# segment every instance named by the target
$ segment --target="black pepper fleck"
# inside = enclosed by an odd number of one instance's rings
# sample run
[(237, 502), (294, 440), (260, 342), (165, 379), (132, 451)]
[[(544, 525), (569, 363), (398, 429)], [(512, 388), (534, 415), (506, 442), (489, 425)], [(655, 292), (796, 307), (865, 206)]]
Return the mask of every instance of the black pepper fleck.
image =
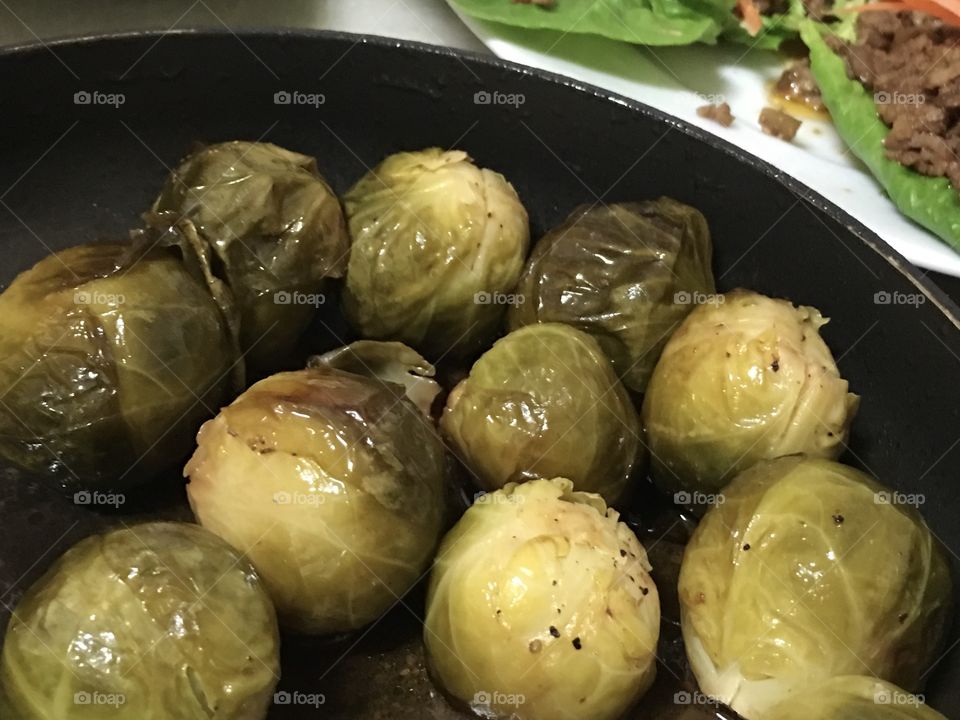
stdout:
[(773, 372), (778, 372), (780, 368), (779, 362), (779, 358), (775, 358), (771, 364), (771, 368)]
[(838, 514), (833, 515), (833, 519), (836, 524), (838, 525), (843, 524), (843, 523), (845, 519), (843, 515), (838, 513)]
[(573, 646), (576, 650), (580, 650), (582, 648), (582, 644), (580, 639), (581, 638), (578, 637), (574, 638), (572, 642)]
[(742, 549), (745, 551), (749, 551), (751, 549), (751, 545), (748, 543), (746, 544), (744, 544)]
[(549, 634), (555, 638), (559, 638), (560, 637), (560, 633), (558, 629), (554, 626), (551, 625), (549, 628)]
[(627, 551), (624, 549), (620, 549), (620, 553), (621, 557), (626, 557), (627, 555)]
[(642, 595), (646, 596), (649, 593), (649, 589), (645, 587), (642, 587), (641, 590)]

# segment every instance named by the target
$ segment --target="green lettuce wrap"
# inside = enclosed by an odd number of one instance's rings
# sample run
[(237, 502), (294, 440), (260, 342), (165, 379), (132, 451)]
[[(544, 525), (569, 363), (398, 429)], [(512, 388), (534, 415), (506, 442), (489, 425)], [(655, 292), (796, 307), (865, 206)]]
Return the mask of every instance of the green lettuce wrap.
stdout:
[(791, 0), (789, 13), (764, 18), (762, 31), (753, 37), (741, 27), (734, 11), (736, 0), (578, 0), (556, 0), (552, 6), (545, 7), (530, 3), (516, 3), (509, 0), (450, 0), (451, 4), (468, 15), (481, 19), (529, 29), (546, 29), (569, 33), (598, 35), (635, 44), (654, 46), (681, 46), (699, 42), (712, 44), (722, 37), (762, 49), (775, 49), (788, 37), (796, 37), (798, 26), (804, 15), (801, 0)]
[(823, 101), (830, 113), (838, 133), (851, 150), (869, 169), (902, 213), (940, 237), (955, 249), (960, 250), (960, 197), (948, 179), (924, 176), (886, 156), (884, 142), (890, 130), (878, 115), (872, 94), (859, 81), (849, 78), (844, 60), (831, 49), (825, 40), (822, 27), (810, 21), (801, 24), (801, 36), (809, 49), (812, 72), (820, 88)]

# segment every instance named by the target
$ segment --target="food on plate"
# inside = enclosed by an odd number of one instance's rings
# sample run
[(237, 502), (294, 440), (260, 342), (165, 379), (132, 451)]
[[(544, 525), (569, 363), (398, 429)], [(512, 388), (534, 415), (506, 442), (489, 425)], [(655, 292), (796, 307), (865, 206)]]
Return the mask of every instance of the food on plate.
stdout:
[(952, 585), (946, 556), (916, 510), (906, 504), (910, 497), (894, 493), (863, 473), (830, 460), (793, 456), (759, 463), (736, 478), (723, 490), (722, 497), (703, 517), (685, 551), (679, 581), (682, 626), (687, 658), (702, 691), (726, 704), (748, 720), (767, 719), (766, 710), (804, 686), (840, 675), (871, 674), (914, 692), (939, 653), (939, 645), (951, 616)]
[(319, 365), (305, 370), (276, 374), (255, 384), (199, 430), (197, 450), (185, 469), (190, 503), (199, 522), (243, 552), (257, 568), (277, 607), (282, 625), (295, 631), (318, 634), (352, 631), (377, 619), (415, 584), (430, 562), (445, 521), (446, 454), (431, 422), (405, 397), (403, 386)]
[(794, 139), (802, 123), (785, 112), (771, 107), (766, 107), (761, 110), (759, 118), (759, 123), (762, 130), (767, 134), (776, 137), (785, 141), (790, 142)]
[(330, 279), (345, 275), (350, 244), (340, 201), (319, 174), (315, 159), (271, 144), (233, 141), (205, 147), (189, 155), (173, 170), (145, 219), (151, 231), (147, 241), (194, 246), (206, 257), (214, 275), (230, 289), (240, 314), (240, 343), (250, 366), (256, 369), (274, 369), (289, 356), (319, 306), (325, 304)]
[(396, 384), (405, 388), (405, 394), (421, 411), (425, 416), (430, 417), (433, 404), (442, 388), (434, 378), (437, 370), (414, 350), (399, 342), (365, 341), (361, 340), (310, 359), (308, 365), (312, 367), (329, 367)]
[(922, 697), (911, 694), (892, 684), (873, 677), (861, 676), (841, 676), (808, 687), (798, 688), (788, 694), (786, 698), (764, 714), (764, 720), (829, 720), (865, 718), (872, 720), (947, 720), (942, 715), (927, 706)]
[(805, 57), (792, 63), (782, 74), (773, 89), (773, 94), (777, 99), (798, 107), (805, 108), (814, 113), (821, 114), (825, 113), (825, 108), (820, 90), (812, 73), (809, 57)]
[(470, 355), (483, 349), (496, 334), (523, 266), (529, 244), (528, 216), (515, 190), (501, 174), (476, 166), (465, 152), (431, 148), (423, 151), (392, 154), (357, 182), (344, 197), (352, 242), (343, 307), (354, 327), (364, 338), (402, 341), (433, 359)]
[(441, 428), (453, 448), (480, 486), (487, 490), (499, 489), (508, 483), (562, 475), (571, 479), (578, 490), (598, 493), (613, 505), (624, 495), (635, 468), (645, 464), (645, 450), (640, 440), (641, 426), (629, 396), (597, 342), (589, 335), (562, 323), (536, 323), (510, 333), (493, 345), (473, 366), (468, 377), (451, 391), (441, 419)]
[(708, 223), (699, 211), (667, 197), (652, 201), (580, 207), (537, 242), (518, 285), (516, 294), (524, 299), (511, 307), (507, 315), (512, 329), (538, 322), (563, 322), (591, 334), (610, 359), (627, 388), (642, 393), (662, 349), (673, 330), (693, 308), (695, 300), (715, 292), (711, 267), (712, 247)]
[(711, 120), (718, 123), (724, 127), (730, 127), (733, 123), (735, 119), (727, 102), (715, 104), (709, 104), (698, 107), (696, 111), (699, 117)]
[(660, 615), (659, 598), (645, 550), (633, 533), (597, 495), (574, 491), (571, 481), (559, 478), (511, 485), (480, 498), (444, 538), (431, 574), (423, 636), (433, 676), (449, 694), (483, 717), (525, 720), (615, 720), (644, 695), (655, 677)]
[(815, 308), (800, 306), (745, 290), (736, 290), (697, 307), (671, 337), (653, 373), (643, 404), (643, 417), (652, 458), (653, 478), (662, 489), (672, 492), (716, 494), (730, 478), (759, 461), (796, 453), (835, 458), (843, 450), (860, 399), (850, 392), (818, 330), (828, 321)]
[(119, 720), (216, 717), (225, 720), (264, 720), (273, 700), (273, 689), (279, 677), (279, 636), (274, 609), (253, 568), (242, 555), (214, 535), (193, 524), (158, 522), (134, 525), (83, 540), (68, 551), (23, 595), (8, 625), (0, 668), (0, 714), (8, 720), (51, 720), (55, 718), (115, 718)]
[(809, 13), (811, 17), (822, 17), (831, 3), (823, 0), (711, 0), (697, 3), (670, 0), (663, 2), (652, 0), (608, 0), (602, 3), (591, 0), (556, 0), (547, 7), (537, 7), (543, 3), (521, 2), (514, 0), (451, 0), (454, 7), (476, 18), (525, 28), (598, 35), (629, 43), (654, 46), (687, 45), (700, 42), (713, 44), (721, 39), (747, 44), (752, 49), (776, 49), (784, 40), (796, 37), (798, 24)]
[(955, 47), (960, 30), (922, 13), (863, 12), (857, 24), (857, 38), (854, 42), (830, 35), (811, 23), (803, 25), (802, 36), (810, 50), (812, 70), (837, 130), (854, 154), (867, 166), (899, 209), (907, 216), (930, 230), (956, 249), (960, 249), (960, 170), (957, 116), (952, 98), (956, 95), (956, 72), (960, 57)]
[(161, 248), (132, 254), (129, 244), (111, 244), (77, 246), (47, 257), (17, 277), (0, 297), (0, 454), (14, 464), (76, 490), (123, 489), (145, 481), (189, 453), (197, 427), (228, 398), (237, 357), (225, 319), (202, 280), (192, 276), (176, 253)]

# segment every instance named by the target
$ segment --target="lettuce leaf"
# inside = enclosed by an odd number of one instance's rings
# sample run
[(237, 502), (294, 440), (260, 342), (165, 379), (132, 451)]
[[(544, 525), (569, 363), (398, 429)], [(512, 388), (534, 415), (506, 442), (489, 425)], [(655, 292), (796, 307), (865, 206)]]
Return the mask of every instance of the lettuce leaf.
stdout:
[(532, 29), (548, 29), (568, 33), (593, 34), (631, 43), (655, 46), (687, 45), (698, 42), (714, 43), (725, 28), (725, 13), (732, 13), (733, 4), (710, 2), (699, 0), (557, 0), (553, 7), (547, 8), (530, 4), (515, 3), (510, 0), (450, 0), (455, 7), (476, 18)]
[(818, 25), (808, 21), (801, 25), (801, 36), (810, 51), (811, 67), (837, 131), (852, 151), (869, 169), (902, 213), (940, 237), (955, 249), (960, 250), (960, 196), (947, 179), (924, 176), (897, 162), (886, 157), (884, 143), (889, 130), (877, 113), (873, 97), (861, 83), (848, 77), (845, 63), (827, 44)]

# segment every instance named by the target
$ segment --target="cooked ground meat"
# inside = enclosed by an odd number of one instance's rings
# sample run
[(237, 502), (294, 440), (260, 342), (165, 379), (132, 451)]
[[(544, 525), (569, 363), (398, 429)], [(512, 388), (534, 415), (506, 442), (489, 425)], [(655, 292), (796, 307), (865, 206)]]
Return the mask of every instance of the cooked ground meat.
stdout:
[(885, 142), (887, 156), (925, 175), (946, 177), (960, 191), (960, 28), (951, 27), (930, 16), (918, 13), (863, 12), (858, 21), (858, 41), (853, 45), (834, 42), (834, 48), (845, 58), (849, 73), (874, 92), (878, 113), (891, 130)]
[(802, 123), (798, 120), (787, 114), (774, 108), (766, 107), (761, 112), (759, 118), (759, 122), (762, 129), (765, 133), (789, 142), (793, 140)]
[(810, 65), (809, 58), (803, 58), (793, 64), (785, 70), (775, 87), (777, 95), (791, 102), (801, 104), (815, 111), (819, 112), (825, 110), (819, 88), (813, 76)]
[(734, 120), (729, 104), (725, 103), (717, 104), (709, 104), (697, 108), (697, 114), (701, 117), (714, 121), (725, 127), (730, 127)]

